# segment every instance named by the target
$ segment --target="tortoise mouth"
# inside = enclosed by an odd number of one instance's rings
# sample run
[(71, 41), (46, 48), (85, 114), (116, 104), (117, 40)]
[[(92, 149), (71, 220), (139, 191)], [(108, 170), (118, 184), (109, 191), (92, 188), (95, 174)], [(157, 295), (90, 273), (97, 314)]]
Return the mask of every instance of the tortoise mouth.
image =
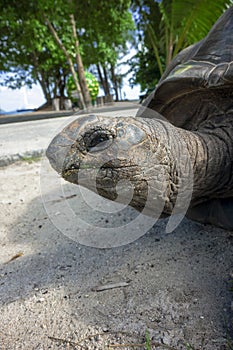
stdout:
[(140, 168), (136, 165), (132, 165), (120, 164), (118, 160), (117, 161), (117, 165), (112, 163), (114, 161), (110, 161), (99, 167), (99, 169), (94, 165), (86, 163), (84, 164), (78, 162), (74, 163), (73, 163), (67, 167), (63, 167), (63, 169), (61, 173), (62, 177), (66, 179), (73, 175), (81, 175), (82, 178), (82, 171), (84, 176), (87, 176), (87, 173), (90, 173), (91, 171), (95, 171), (96, 175), (97, 175), (103, 172), (109, 172), (113, 173), (114, 171), (118, 172), (122, 171), (125, 176), (122, 176), (125, 178), (127, 173), (130, 178), (129, 173), (132, 173), (132, 177), (134, 173), (138, 173), (138, 168)]
[[(118, 159), (114, 159), (105, 163), (101, 166), (91, 164), (87, 163), (77, 162), (64, 167), (61, 175), (66, 181), (92, 189), (97, 189), (99, 194), (103, 191), (107, 191), (114, 192), (119, 181), (140, 182), (140, 170), (138, 165), (128, 164), (124, 161)], [(108, 198), (107, 194), (103, 196)]]

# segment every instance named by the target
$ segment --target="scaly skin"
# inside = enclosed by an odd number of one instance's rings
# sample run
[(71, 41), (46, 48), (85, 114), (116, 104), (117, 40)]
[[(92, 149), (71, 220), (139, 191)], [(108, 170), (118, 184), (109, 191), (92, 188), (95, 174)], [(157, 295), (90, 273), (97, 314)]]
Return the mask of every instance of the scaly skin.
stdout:
[[(116, 118), (96, 116), (91, 115), (87, 117), (80, 117), (63, 130), (51, 143), (47, 151), (47, 156), (55, 170), (61, 174), (63, 178), (70, 182), (84, 186), (106, 198), (128, 204), (140, 212), (146, 204), (146, 215), (157, 216), (161, 214), (167, 215), (171, 214), (176, 204), (179, 212), (187, 210), (191, 199), (190, 207), (211, 198), (225, 197), (226, 185), (229, 193), (233, 193), (233, 176), (225, 176), (232, 166), (232, 142), (228, 139), (224, 128), (199, 132), (193, 132), (178, 128), (161, 119), (133, 118)], [(129, 204), (129, 196), (128, 192), (129, 182), (124, 183), (121, 181), (130, 181), (133, 188), (133, 197)], [(121, 195), (117, 196), (116, 185), (121, 182)], [(176, 202), (179, 194), (179, 203)]]

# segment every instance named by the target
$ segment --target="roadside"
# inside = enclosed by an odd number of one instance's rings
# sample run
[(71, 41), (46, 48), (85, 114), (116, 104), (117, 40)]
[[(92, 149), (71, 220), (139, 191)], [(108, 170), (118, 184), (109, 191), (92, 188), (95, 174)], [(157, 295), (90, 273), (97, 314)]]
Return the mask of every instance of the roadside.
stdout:
[[(166, 220), (161, 220), (145, 235), (133, 243), (113, 249), (99, 249), (85, 246), (73, 241), (57, 230), (50, 220), (43, 206), (40, 191), (40, 162), (28, 163), (24, 161), (2, 168), (0, 174), (1, 191), (0, 212), (1, 229), (0, 238), (0, 348), (4, 350), (20, 349), (24, 350), (71, 349), (101, 350), (106, 349), (146, 349), (142, 345), (132, 347), (133, 344), (145, 344), (145, 336), (148, 332), (152, 344), (151, 349), (196, 350), (229, 350), (228, 343), (232, 317), (232, 294), (230, 290), (233, 273), (232, 259), (233, 237), (231, 232), (195, 223), (185, 219), (179, 227), (171, 234), (164, 234)], [(56, 208), (57, 203), (63, 201), (73, 208), (79, 208), (79, 215), (88, 221), (91, 215), (86, 209), (83, 197), (70, 195), (66, 200), (61, 198), (53, 204), (56, 215), (60, 215)], [(132, 210), (127, 208), (116, 218), (123, 229), (125, 222), (131, 218)], [(95, 212), (98, 222), (103, 224), (101, 213)]]
[[(0, 126), (0, 167), (8, 165), (16, 161), (21, 159), (42, 156), (50, 141), (55, 135), (59, 131), (66, 125), (77, 118), (80, 114), (79, 113), (75, 114), (73, 112), (71, 116), (64, 116), (56, 117), (56, 113), (51, 112), (43, 114), (44, 118), (40, 120), (36, 120), (12, 123), (8, 123)], [(98, 108), (87, 114), (93, 113), (112, 116), (119, 115), (124, 116), (131, 115), (135, 115), (138, 104), (129, 103), (125, 102), (126, 103), (120, 103), (113, 106), (106, 106), (103, 108)], [(22, 116), (15, 116), (19, 121)]]
[[(41, 193), (40, 177), (42, 173), (41, 162), (32, 159), (42, 154), (53, 136), (68, 123), (78, 116), (66, 117), (0, 125), (0, 188), (1, 192), (0, 207), (0, 349), (10, 350), (85, 349), (91, 350), (116, 349), (149, 349), (145, 344), (149, 336), (152, 349), (189, 350), (231, 350), (229, 336), (233, 337), (233, 306), (232, 297), (233, 263), (233, 236), (231, 232), (206, 225), (199, 224), (186, 219), (170, 234), (165, 233), (166, 220), (160, 220), (144, 236), (130, 244), (110, 249), (100, 249), (82, 245), (68, 237), (55, 227), (43, 204)], [(97, 198), (93, 193), (91, 209), (87, 206), (78, 186), (61, 181), (64, 191), (64, 197), (57, 197), (57, 189), (47, 188), (46, 192), (51, 198), (51, 205), (57, 218), (61, 217), (60, 203), (70, 206), (75, 214), (88, 223), (94, 218), (96, 225), (103, 225), (110, 228), (112, 224), (122, 227), (136, 215), (131, 208), (125, 208), (123, 212), (109, 214), (108, 219), (97, 209)], [(100, 112), (110, 116), (119, 115), (135, 115), (137, 108)]]
[(2, 124), (15, 123), (29, 121), (34, 121), (43, 119), (68, 117), (75, 114), (77, 115), (95, 113), (102, 113), (108, 111), (110, 112), (117, 111), (124, 109), (132, 109), (132, 106), (135, 106), (139, 103), (136, 101), (126, 101), (122, 102), (115, 102), (111, 104), (107, 104), (103, 106), (94, 107), (87, 111), (86, 110), (82, 111), (82, 110), (77, 111), (72, 110), (50, 111), (43, 111), (41, 110), (32, 112), (13, 114), (0, 114), (0, 125)]

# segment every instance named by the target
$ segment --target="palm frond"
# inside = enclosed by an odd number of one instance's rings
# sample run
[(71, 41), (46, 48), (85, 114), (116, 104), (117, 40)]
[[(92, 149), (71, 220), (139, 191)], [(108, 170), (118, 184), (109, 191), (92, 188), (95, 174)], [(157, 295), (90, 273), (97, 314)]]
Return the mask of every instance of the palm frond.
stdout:
[(171, 6), (173, 7), (173, 11), (172, 11), (174, 27), (177, 29), (178, 39), (175, 45), (173, 53), (173, 58), (182, 48), (200, 40), (205, 36), (216, 21), (227, 7), (227, 6), (232, 5), (233, 1), (231, 0), (218, 0), (214, 1), (204, 0), (173, 0)]
[(160, 56), (159, 54), (158, 45), (158, 40), (154, 31), (151, 25), (149, 23), (148, 27), (148, 31), (151, 43), (152, 46), (154, 51), (157, 62), (161, 76), (163, 73), (163, 69)]

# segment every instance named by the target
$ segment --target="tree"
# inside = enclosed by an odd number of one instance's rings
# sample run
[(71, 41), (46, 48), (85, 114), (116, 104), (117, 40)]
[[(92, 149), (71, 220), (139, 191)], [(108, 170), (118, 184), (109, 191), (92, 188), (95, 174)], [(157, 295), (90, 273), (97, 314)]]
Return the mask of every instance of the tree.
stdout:
[[(1, 39), (0, 48), (2, 52), (0, 67), (2, 71), (14, 71), (18, 73), (19, 69), (24, 73), (22, 82), (18, 78), (16, 88), (24, 83), (29, 85), (36, 81), (40, 82), (47, 99), (49, 95), (48, 91), (60, 85), (54, 79), (54, 66), (58, 67), (55, 76), (61, 72), (62, 82), (67, 76), (67, 67), (75, 78), (74, 69), (79, 72), (79, 80), (76, 84), (80, 83), (84, 100), (88, 101), (87, 90), (85, 86), (84, 68), (88, 68), (90, 64), (99, 64), (106, 68), (110, 64), (115, 65), (117, 58), (117, 53), (124, 47), (128, 28), (132, 30), (133, 25), (132, 16), (129, 11), (130, 0), (113, 0), (109, 2), (102, 0), (83, 0), (78, 2), (71, 0), (66, 2), (47, 0), (41, 0), (37, 2), (23, 0), (19, 2), (14, 0), (8, 5), (0, 1)], [(12, 82), (8, 81), (11, 87)], [(8, 64), (4, 63), (7, 59)], [(105, 18), (103, 22), (103, 13)], [(12, 42), (14, 47), (12, 51)], [(47, 56), (49, 65), (46, 60)]]
[(76, 88), (79, 99), (80, 108), (82, 109), (90, 106), (91, 102), (90, 97), (87, 86), (85, 77), (85, 75), (83, 79), (84, 71), (81, 57), (80, 55), (77, 47), (79, 46), (78, 41), (76, 34), (76, 29), (74, 21), (73, 15), (70, 15), (72, 28), (75, 41), (76, 45), (76, 49), (77, 51), (75, 54), (76, 59), (79, 66), (78, 65), (79, 78), (81, 82), (81, 88), (76, 74), (76, 73), (73, 60), (72, 59), (71, 55), (60, 38), (59, 37), (57, 32), (52, 24), (46, 15), (44, 15), (46, 24), (47, 24), (56, 42), (63, 52), (66, 58), (70, 68), (70, 71), (72, 75)]
[[(146, 87), (150, 87), (151, 81), (158, 81), (166, 68), (179, 51), (192, 44), (202, 39), (207, 33), (226, 8), (233, 3), (233, 0), (218, 0), (214, 1), (204, 0), (164, 0), (160, 1), (148, 0), (133, 0), (131, 6), (138, 32), (138, 52), (130, 64), (137, 67), (134, 77), (134, 82), (141, 81), (142, 86), (145, 88), (145, 79), (149, 74), (144, 73), (147, 71), (150, 72), (154, 68), (154, 74), (150, 75), (149, 83)], [(153, 51), (153, 55), (149, 54)]]
[[(95, 2), (95, 6), (91, 6), (90, 11), (80, 14), (80, 17), (86, 16), (90, 17), (88, 21), (92, 25), (87, 28), (82, 37), (82, 44), (84, 61), (91, 65), (96, 65), (96, 69), (98, 73), (99, 79), (106, 95), (106, 96), (110, 96), (111, 84), (114, 88), (114, 80), (117, 62), (119, 55), (125, 55), (128, 49), (127, 46), (127, 42), (132, 42), (135, 26), (132, 18), (132, 14), (129, 10), (130, 4), (130, 0), (113, 0), (110, 2), (106, 2), (106, 0), (100, 0)], [(103, 12), (104, 14), (104, 22), (103, 19)], [(91, 1), (87, 2), (90, 4)]]
[(214, 1), (204, 0), (177, 0), (173, 1), (169, 0), (164, 0), (159, 2), (158, 6), (160, 13), (160, 33), (163, 35), (159, 38), (155, 30), (151, 24), (148, 25), (148, 32), (152, 46), (153, 46), (158, 65), (161, 66), (159, 57), (156, 54), (159, 46), (162, 46), (165, 53), (166, 61), (166, 68), (170, 63), (171, 61), (178, 53), (182, 49), (200, 40), (207, 35), (210, 29), (227, 7), (229, 5), (233, 3), (232, 0), (218, 0)]
[[(74, 16), (76, 11), (75, 1), (70, 0), (65, 3), (63, 1), (57, 0), (55, 4), (54, 1), (43, 1), (41, 0), (37, 8), (42, 21), (47, 25), (56, 43), (63, 53), (69, 65), (72, 76), (76, 86), (79, 99), (80, 108), (89, 108), (91, 105), (91, 100), (84, 71), (83, 61), (81, 56), (75, 18)], [(76, 67), (79, 79), (78, 81), (75, 70), (75, 63), (76, 61)]]
[(66, 79), (69, 72), (69, 68), (63, 55), (61, 55), (50, 34), (47, 27), (36, 18), (27, 14), (27, 8), (24, 8), (21, 2), (20, 6), (9, 6), (1, 4), (0, 19), (0, 30), (1, 35), (0, 46), (1, 55), (0, 62), (0, 69), (4, 73), (4, 84), (13, 89), (19, 88), (25, 85), (31, 87), (34, 82), (39, 82), (42, 88), (45, 98), (49, 102), (58, 95), (63, 99), (64, 98)]
[[(130, 66), (128, 73), (133, 73), (129, 81), (130, 85), (133, 86), (139, 83), (141, 87), (141, 91), (148, 90), (152, 90), (158, 82), (161, 76), (161, 72), (160, 71), (156, 60), (155, 59), (152, 47), (149, 49), (145, 47), (136, 53), (128, 62)], [(163, 56), (159, 56), (162, 61), (162, 65), (165, 66)]]

